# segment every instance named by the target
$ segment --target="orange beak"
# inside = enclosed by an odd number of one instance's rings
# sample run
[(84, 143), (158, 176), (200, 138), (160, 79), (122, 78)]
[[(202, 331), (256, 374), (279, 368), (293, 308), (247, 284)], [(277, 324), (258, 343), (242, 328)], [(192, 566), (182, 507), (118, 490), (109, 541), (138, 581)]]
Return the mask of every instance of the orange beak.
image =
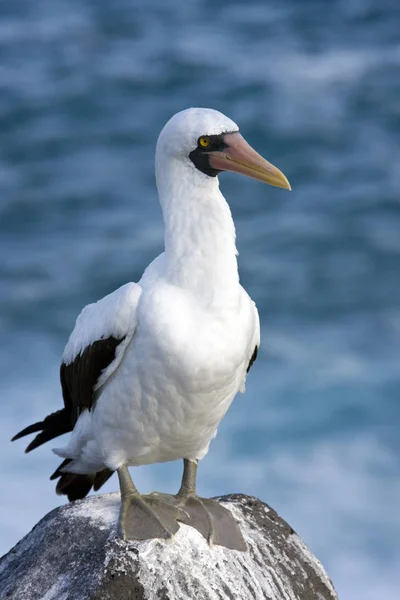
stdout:
[(269, 184), (274, 186), (291, 190), (291, 187), (285, 175), (278, 169), (266, 160), (254, 150), (238, 132), (225, 134), (224, 139), (225, 146), (223, 150), (213, 151), (209, 152), (209, 164), (214, 169), (222, 171), (230, 171), (239, 173)]

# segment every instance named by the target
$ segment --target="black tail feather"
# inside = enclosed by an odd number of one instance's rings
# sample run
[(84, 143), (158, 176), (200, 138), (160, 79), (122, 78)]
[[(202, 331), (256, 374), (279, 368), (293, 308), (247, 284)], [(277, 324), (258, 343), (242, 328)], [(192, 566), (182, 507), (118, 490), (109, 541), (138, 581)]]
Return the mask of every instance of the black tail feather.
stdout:
[(96, 473), (93, 486), (94, 491), (98, 491), (107, 480), (113, 475), (113, 471), (107, 468), (103, 469), (103, 470)]
[(42, 422), (35, 423), (27, 427), (13, 437), (11, 441), (14, 441), (32, 433), (39, 432), (37, 436), (33, 440), (26, 448), (25, 452), (29, 452), (48, 441), (66, 433), (72, 431), (73, 427), (69, 416), (65, 408), (47, 416)]
[(94, 479), (94, 475), (83, 475), (71, 473), (62, 473), (56, 487), (56, 493), (59, 495), (67, 495), (69, 501), (72, 501), (84, 498), (90, 491), (93, 485)]
[(84, 498), (90, 491), (93, 486), (94, 491), (98, 491), (103, 484), (112, 476), (113, 472), (106, 468), (96, 473), (86, 474), (65, 473), (60, 470), (69, 463), (72, 459), (65, 459), (63, 462), (53, 474), (50, 479), (55, 479), (56, 477), (60, 477), (56, 487), (56, 493), (59, 495), (67, 495), (69, 501), (71, 501)]
[(63, 473), (62, 469), (66, 466), (73, 460), (68, 458), (63, 461), (50, 477), (50, 480), (54, 480), (63, 475)]
[[(73, 460), (67, 457), (54, 472), (49, 479), (54, 480), (59, 478), (56, 488), (56, 493), (60, 495), (66, 495), (70, 501), (84, 498), (90, 491), (93, 486), (94, 491), (98, 491), (101, 487), (111, 476), (114, 472), (106, 468), (98, 472), (85, 475), (63, 472), (63, 469)], [(29, 452), (43, 444), (59, 436), (72, 431), (73, 427), (69, 414), (65, 408), (48, 415), (43, 421), (35, 423), (27, 427), (15, 435), (11, 441), (17, 440), (27, 435), (34, 433), (39, 432), (27, 447), (25, 452)]]

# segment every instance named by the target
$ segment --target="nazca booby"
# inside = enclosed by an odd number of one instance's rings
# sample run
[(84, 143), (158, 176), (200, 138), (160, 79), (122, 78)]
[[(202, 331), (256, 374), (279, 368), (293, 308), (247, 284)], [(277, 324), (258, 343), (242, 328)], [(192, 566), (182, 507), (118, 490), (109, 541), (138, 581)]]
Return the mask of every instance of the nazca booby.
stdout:
[[(238, 391), (243, 390), (246, 375), (255, 359), (260, 341), (259, 319), (256, 306), (239, 283), (234, 225), (229, 207), (219, 188), (218, 174), (222, 171), (234, 171), (275, 186), (291, 189), (286, 177), (248, 145), (232, 120), (212, 109), (192, 108), (175, 114), (161, 130), (156, 149), (156, 182), (165, 225), (165, 251), (149, 265), (138, 283), (128, 283), (97, 302), (86, 306), (79, 315), (63, 354), (60, 376), (65, 407), (20, 432), (13, 439), (38, 431), (27, 452), (60, 435), (72, 431), (69, 444), (53, 451), (65, 460), (50, 478), (58, 480), (56, 491), (72, 500), (85, 497), (92, 487), (97, 491), (115, 470), (118, 474), (121, 492), (120, 534), (129, 539), (168, 538), (178, 531), (180, 521), (194, 526), (211, 542), (238, 549), (245, 549), (244, 541), (230, 513), (215, 501), (197, 497), (195, 484), (198, 460), (204, 457), (222, 419)], [(180, 490), (175, 496), (156, 493), (141, 496), (134, 485), (127, 467), (184, 458), (184, 471)]]

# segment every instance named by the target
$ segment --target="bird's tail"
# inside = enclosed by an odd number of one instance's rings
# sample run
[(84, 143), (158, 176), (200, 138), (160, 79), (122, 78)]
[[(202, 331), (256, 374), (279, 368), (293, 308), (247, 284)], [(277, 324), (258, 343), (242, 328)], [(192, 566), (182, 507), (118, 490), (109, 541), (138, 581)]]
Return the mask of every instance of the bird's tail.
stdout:
[[(106, 468), (95, 473), (85, 474), (79, 474), (64, 472), (64, 468), (73, 460), (68, 458), (63, 461), (50, 478), (52, 480), (59, 478), (56, 488), (56, 493), (60, 495), (66, 495), (70, 501), (83, 498), (88, 494), (92, 487), (97, 492), (113, 473), (112, 471)], [(59, 436), (72, 431), (73, 426), (69, 415), (65, 408), (46, 417), (43, 421), (35, 423), (27, 427), (15, 435), (11, 442), (33, 433), (39, 432), (25, 450), (27, 453), (47, 442)]]
[(51, 476), (50, 481), (59, 478), (56, 487), (56, 493), (59, 495), (66, 495), (69, 501), (71, 501), (84, 498), (90, 491), (93, 486), (94, 491), (98, 491), (105, 482), (112, 476), (113, 472), (107, 468), (104, 469), (95, 473), (85, 474), (80, 474), (64, 472), (64, 468), (66, 468), (72, 459), (66, 458)]

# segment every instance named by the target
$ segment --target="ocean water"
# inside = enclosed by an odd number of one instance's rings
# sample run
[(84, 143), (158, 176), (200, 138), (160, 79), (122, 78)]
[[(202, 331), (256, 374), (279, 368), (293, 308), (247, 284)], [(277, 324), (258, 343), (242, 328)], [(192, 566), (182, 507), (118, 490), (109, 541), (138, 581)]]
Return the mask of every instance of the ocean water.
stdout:
[[(80, 308), (128, 281), (137, 280), (150, 260), (161, 251), (163, 230), (153, 175), (154, 148), (159, 131), (171, 114), (189, 106), (212, 106), (236, 120), (249, 143), (287, 174), (294, 191), (290, 194), (232, 174), (221, 174), (221, 186), (236, 220), (241, 281), (258, 305), (262, 331), (262, 348), (248, 380), (246, 395), (237, 396), (199, 470), (199, 491), (205, 495), (241, 492), (258, 496), (273, 506), (305, 540), (329, 572), (342, 600), (398, 600), (400, 582), (400, 442), (399, 438), (400, 330), (400, 10), (397, 0), (176, 1), (150, 0), (23, 0), (0, 4), (0, 337), (0, 554), (16, 543), (45, 513), (62, 502), (48, 478), (60, 460), (51, 453), (52, 443), (26, 456), (23, 442), (9, 443), (13, 433), (61, 406), (58, 372), (61, 353)], [(180, 483), (181, 463), (137, 468), (133, 474), (139, 489), (175, 491)], [(111, 479), (104, 491), (117, 490), (117, 480)]]

